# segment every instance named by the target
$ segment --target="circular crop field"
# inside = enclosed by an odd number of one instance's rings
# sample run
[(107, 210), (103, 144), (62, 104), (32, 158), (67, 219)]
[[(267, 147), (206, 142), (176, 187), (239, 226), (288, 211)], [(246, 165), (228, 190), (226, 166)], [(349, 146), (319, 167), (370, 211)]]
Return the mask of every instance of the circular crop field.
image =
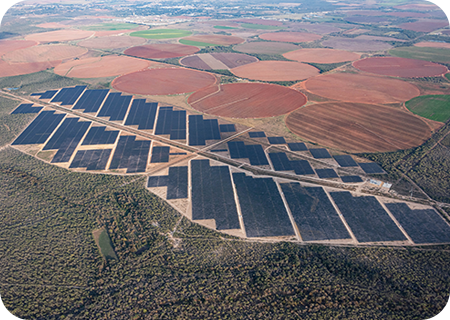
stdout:
[(138, 46), (130, 48), (124, 51), (125, 54), (137, 57), (153, 59), (160, 59), (169, 58), (180, 57), (188, 55), (193, 54), (199, 51), (198, 47), (178, 44), (150, 44), (148, 45)]
[(305, 88), (312, 93), (333, 100), (353, 102), (358, 103), (381, 104), (386, 104), (404, 102), (420, 95), (420, 90), (415, 86), (407, 82), (400, 80), (366, 75), (342, 73), (336, 73), (323, 75), (308, 79), (305, 83)]
[(129, 35), (136, 37), (140, 37), (148, 39), (164, 39), (179, 38), (188, 36), (192, 34), (193, 33), (187, 30), (175, 29), (148, 29), (150, 30), (145, 30), (133, 32)]
[(218, 70), (229, 69), (244, 65), (258, 61), (255, 57), (244, 54), (230, 53), (207, 53), (203, 54), (199, 54), (183, 58), (180, 62), (182, 64), (189, 67), (206, 70)]
[(423, 96), (416, 97), (406, 102), (405, 105), (410, 111), (425, 118), (436, 121), (442, 122), (446, 122), (450, 117), (450, 95), (425, 95)]
[(243, 78), (265, 81), (293, 81), (306, 79), (318, 75), (320, 70), (310, 65), (297, 62), (283, 61), (260, 61), (257, 62), (241, 66), (231, 69), (231, 72), (237, 76)]
[(450, 43), (444, 42), (433, 42), (429, 41), (431, 42), (422, 42), (414, 44), (414, 46), (419, 47), (440, 48), (443, 48), (450, 49)]
[(336, 63), (356, 60), (360, 58), (359, 54), (347, 51), (341, 50), (330, 49), (322, 48), (314, 48), (310, 49), (306, 48), (293, 51), (283, 54), (285, 58), (302, 62), (307, 62), (325, 64)]
[(100, 37), (87, 39), (80, 42), (77, 45), (88, 48), (103, 49), (107, 49), (122, 48), (140, 45), (141, 44), (145, 44), (146, 40), (142, 38), (126, 36), (107, 36), (103, 37)]
[(384, 152), (410, 148), (420, 145), (431, 136), (431, 132), (426, 123), (417, 117), (405, 111), (396, 108), (371, 104), (366, 104), (342, 102), (324, 103), (309, 106), (293, 111), (286, 119), (286, 123), (289, 129), (300, 137), (321, 145), (351, 152)]
[(148, 61), (124, 56), (118, 56), (112, 55), (110, 56), (85, 58), (87, 59), (74, 60), (60, 65), (55, 68), (54, 72), (59, 75), (76, 78), (95, 78), (116, 76), (137, 71), (148, 67), (152, 63)]
[(208, 73), (204, 72), (180, 68), (163, 68), (159, 69), (149, 69), (128, 74), (120, 77), (113, 80), (112, 85), (117, 90), (133, 94), (152, 95), (166, 95), (186, 93), (195, 91), (213, 85), (216, 81), (216, 77)]
[(19, 63), (9, 63), (5, 61), (0, 59), (0, 77), (6, 77), (33, 73), (41, 71), (57, 66), (61, 61), (45, 61), (41, 62)]
[(43, 43), (44, 42), (53, 42), (68, 41), (84, 39), (94, 35), (94, 31), (74, 30), (56, 30), (58, 31), (53, 31), (33, 34), (25, 36), (25, 40), (31, 40)]
[(442, 75), (448, 71), (447, 67), (439, 64), (422, 60), (410, 59), (395, 57), (371, 57), (354, 62), (353, 66), (358, 69), (366, 72), (383, 75), (401, 77), (430, 77)]
[(285, 87), (271, 84), (251, 83), (235, 83), (218, 86), (213, 86), (202, 89), (194, 93), (189, 97), (188, 102), (193, 108), (202, 112), (218, 116), (237, 118), (260, 118), (278, 116), (288, 113), (306, 104), (307, 100), (303, 94), (295, 90)]
[(37, 41), (25, 40), (0, 40), (0, 56), (1, 56), (6, 53), (16, 50), (23, 49), (37, 45)]
[(74, 46), (66, 45), (41, 45), (13, 51), (6, 54), (3, 57), (4, 60), (11, 63), (45, 62), (48, 61), (63, 60), (73, 58), (80, 56), (84, 54), (88, 51), (87, 49)]
[(373, 40), (364, 40), (349, 38), (339, 37), (335, 37), (329, 39), (322, 42), (322, 45), (336, 49), (342, 50), (362, 52), (375, 51), (387, 50), (393, 47), (389, 44), (381, 41)]
[(240, 52), (258, 54), (258, 53), (263, 54), (282, 54), (291, 51), (299, 49), (300, 47), (296, 45), (290, 43), (280, 42), (260, 42), (249, 42), (237, 45), (233, 49)]
[(190, 45), (196, 45), (196, 42), (198, 46), (210, 45), (229, 45), (238, 44), (244, 42), (244, 39), (243, 39), (239, 37), (223, 35), (199, 35), (195, 36), (192, 36), (184, 38), (180, 40), (180, 43), (182, 43)]
[(322, 36), (317, 34), (302, 32), (271, 32), (273, 33), (268, 33), (262, 34), (258, 37), (264, 40), (299, 43), (304, 42), (309, 42), (317, 40), (322, 38)]

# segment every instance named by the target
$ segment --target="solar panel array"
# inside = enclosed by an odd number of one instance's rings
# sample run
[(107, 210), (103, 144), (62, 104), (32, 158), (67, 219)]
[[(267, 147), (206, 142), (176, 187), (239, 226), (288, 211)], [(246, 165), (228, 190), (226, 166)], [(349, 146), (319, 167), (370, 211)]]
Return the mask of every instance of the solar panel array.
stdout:
[(337, 178), (339, 177), (335, 171), (336, 170), (334, 170), (330, 168), (327, 168), (323, 169), (317, 169), (315, 170), (319, 178), (323, 179), (330, 178)]
[(155, 146), (152, 148), (152, 152), (151, 163), (158, 163), (169, 162), (169, 157), (170, 147), (166, 146)]
[(286, 144), (285, 138), (283, 137), (268, 137), (268, 140), (270, 144)]
[(203, 119), (203, 115), (189, 115), (189, 135), (188, 144), (192, 146), (197, 146), (206, 145), (206, 140), (220, 140), (221, 138), (219, 129), (218, 120), (216, 119)]
[(55, 114), (55, 111), (44, 111), (39, 114), (29, 126), (20, 134), (12, 144), (13, 145), (38, 144), (43, 144), (63, 119), (65, 116), (65, 114)]
[(170, 140), (182, 140), (186, 139), (186, 110), (173, 110), (173, 107), (160, 107), (159, 110), (158, 120), (156, 125), (155, 132), (156, 135), (170, 135)]
[(314, 149), (309, 149), (309, 150), (314, 158), (318, 159), (327, 158), (331, 158), (331, 156), (328, 151), (327, 149), (323, 148), (316, 148)]
[(220, 127), (219, 128), (220, 132), (226, 133), (231, 132), (236, 132), (236, 129), (234, 124), (222, 124), (218, 126)]
[(72, 162), (68, 168), (85, 168), (88, 170), (105, 170), (108, 161), (111, 153), (111, 149), (101, 149), (97, 150), (78, 150)]
[(167, 176), (149, 176), (147, 183), (147, 187), (167, 187), (167, 200), (176, 199), (182, 199), (188, 197), (188, 166), (183, 166), (181, 167), (170, 167), (169, 172)]
[(341, 167), (357, 167), (358, 165), (354, 159), (349, 155), (335, 155), (334, 158), (338, 163)]
[(57, 90), (48, 90), (48, 91), (41, 93), (32, 93), (31, 96), (39, 96), (39, 99), (49, 99), (53, 98), (53, 96), (59, 91)]
[(33, 104), (20, 104), (16, 109), (11, 112), (11, 114), (25, 114), (34, 113), (38, 113), (44, 108), (41, 106), (33, 107)]
[(247, 145), (242, 141), (229, 141), (227, 143), (231, 159), (249, 158), (251, 165), (267, 165), (269, 164), (264, 151), (261, 145)]
[(136, 136), (121, 136), (117, 144), (109, 169), (121, 169), (126, 168), (128, 173), (145, 172), (148, 160), (148, 156), (151, 142), (150, 140), (136, 141)]
[(271, 160), (273, 167), (275, 171), (286, 171), (293, 170), (297, 175), (301, 175), (316, 174), (307, 160), (289, 160), (285, 152), (279, 152), (277, 153), (269, 153), (269, 157)]
[(307, 151), (308, 149), (305, 143), (288, 143), (288, 146), (291, 151)]
[(383, 169), (376, 163), (358, 163), (358, 164), (366, 174), (383, 174), (385, 173)]
[(97, 89), (95, 90), (86, 90), (74, 106), (73, 109), (82, 109), (84, 113), (97, 113), (109, 91), (108, 89)]
[(144, 99), (134, 99), (125, 123), (125, 125), (138, 125), (138, 129), (143, 130), (149, 130), (154, 128), (155, 119), (158, 107), (158, 103), (149, 103)]
[(248, 133), (250, 138), (255, 138), (266, 137), (266, 134), (264, 132), (260, 131), (256, 132), (250, 132)]
[(354, 183), (363, 182), (363, 179), (359, 176), (341, 176), (341, 180), (345, 183)]
[[(86, 88), (88, 86), (76, 86), (74, 87), (61, 89), (51, 101), (52, 102), (61, 102), (61, 105), (73, 105)], [(42, 100), (42, 95), (41, 98)]]
[(91, 127), (89, 131), (84, 139), (82, 143), (82, 145), (97, 145), (110, 144), (114, 144), (119, 134), (119, 131), (117, 130), (110, 131), (106, 131), (106, 127), (102, 126), (103, 127)]
[(124, 96), (120, 93), (110, 93), (104, 103), (97, 115), (99, 117), (109, 117), (109, 121), (120, 121), (124, 120), (126, 114), (132, 98), (132, 96)]

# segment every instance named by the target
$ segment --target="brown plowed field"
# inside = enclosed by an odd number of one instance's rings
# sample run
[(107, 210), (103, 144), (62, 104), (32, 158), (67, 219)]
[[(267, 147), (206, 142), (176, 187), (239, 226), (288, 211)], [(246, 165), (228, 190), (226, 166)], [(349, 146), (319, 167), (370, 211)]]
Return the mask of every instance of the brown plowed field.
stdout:
[(137, 37), (123, 36), (108, 36), (104, 37), (92, 38), (79, 42), (78, 45), (87, 48), (104, 49), (124, 48), (144, 44), (146, 41), (146, 39)]
[(339, 37), (335, 37), (329, 39), (322, 42), (322, 45), (336, 49), (343, 50), (360, 52), (375, 51), (387, 50), (393, 47), (387, 43), (379, 41), (373, 40), (361, 40), (350, 38)]
[(382, 36), (381, 36), (362, 35), (361, 35), (357, 37), (354, 39), (361, 40), (368, 40), (385, 41), (391, 41), (404, 42), (407, 40), (397, 39), (392, 37)]
[(37, 45), (37, 42), (33, 41), (21, 40), (0, 40), (0, 56), (9, 52), (16, 50), (23, 49)]
[(191, 36), (183, 38), (183, 40), (187, 40), (192, 41), (201, 42), (220, 45), (229, 45), (238, 44), (244, 42), (244, 39), (243, 39), (239, 37), (223, 35), (199, 35), (197, 36)]
[(334, 32), (338, 32), (342, 30), (336, 27), (324, 24), (317, 24), (303, 23), (299, 22), (301, 23), (292, 23), (288, 24), (290, 28), (296, 28), (303, 29), (309, 32), (324, 35), (324, 34), (328, 34)]
[(406, 30), (410, 30), (418, 32), (429, 32), (433, 31), (437, 29), (443, 28), (449, 25), (449, 24), (448, 20), (419, 20), (419, 21), (407, 23), (400, 24), (398, 27), (399, 27)]
[(193, 54), (199, 51), (198, 47), (193, 46), (178, 44), (166, 44), (153, 44), (133, 47), (128, 49), (124, 51), (125, 54), (143, 58), (156, 59), (160, 59), (180, 57)]
[(358, 16), (356, 15), (365, 16), (388, 16), (401, 17), (405, 17), (420, 18), (429, 17), (429, 14), (425, 13), (415, 12), (385, 12), (370, 10), (361, 10), (359, 11), (351, 11), (347, 12), (348, 17), (349, 16)]
[(259, 42), (249, 42), (238, 45), (233, 48), (234, 50), (246, 53), (275, 54), (282, 54), (291, 51), (299, 49), (300, 47), (296, 45), (290, 43), (280, 42), (263, 42), (257, 41)]
[(439, 48), (445, 48), (450, 49), (450, 43), (442, 42), (422, 42), (414, 44), (414, 46), (418, 47), (422, 47)]
[(149, 69), (128, 74), (115, 79), (112, 83), (112, 86), (117, 90), (133, 94), (152, 95), (166, 95), (186, 93), (196, 91), (212, 85), (216, 83), (216, 77), (208, 73), (181, 68), (162, 68), (160, 69)]
[(395, 57), (372, 57), (353, 62), (353, 66), (358, 69), (366, 72), (383, 75), (399, 77), (430, 77), (442, 75), (448, 71), (447, 67), (439, 64), (422, 60), (411, 59)]
[(59, 75), (76, 78), (95, 78), (116, 76), (141, 70), (147, 67), (152, 63), (148, 61), (124, 56), (118, 56), (112, 55), (110, 56), (85, 58), (87, 59), (74, 60), (60, 65), (55, 68), (54, 72)]
[(36, 27), (52, 29), (65, 28), (70, 28), (67, 25), (56, 22), (52, 22), (48, 23), (44, 23), (37, 25), (36, 26)]
[(305, 48), (283, 54), (284, 57), (291, 60), (295, 60), (301, 62), (307, 62), (324, 64), (344, 62), (348, 61), (352, 61), (356, 60), (360, 58), (359, 54), (347, 51), (323, 48), (313, 48), (311, 49)]
[(0, 77), (6, 77), (20, 75), (28, 74), (45, 70), (56, 66), (62, 62), (60, 61), (46, 61), (42, 62), (20, 63), (11, 63), (11, 64), (0, 59)]
[(346, 21), (353, 23), (361, 23), (365, 24), (372, 23), (379, 23), (389, 21), (390, 19), (389, 17), (375, 16), (353, 16), (345, 18)]
[(183, 58), (180, 62), (181, 64), (189, 67), (207, 70), (212, 70), (229, 69), (237, 67), (243, 65), (256, 62), (259, 60), (255, 57), (244, 54), (232, 53), (207, 53), (203, 54), (200, 54)]
[(39, 46), (35, 46), (10, 52), (4, 55), (3, 58), (6, 61), (10, 63), (44, 62), (47, 61), (63, 60), (73, 58), (80, 56), (84, 54), (88, 51), (87, 49), (68, 45), (43, 45)]
[(262, 34), (258, 37), (264, 40), (299, 43), (304, 42), (309, 42), (317, 40), (322, 38), (322, 36), (317, 34), (302, 32), (271, 32), (273, 33), (268, 33)]
[(306, 79), (317, 75), (320, 73), (318, 69), (310, 65), (297, 62), (283, 61), (260, 61), (253, 63), (244, 65), (231, 69), (231, 72), (237, 76), (243, 78), (265, 81), (293, 81)]
[(219, 86), (214, 86), (205, 88), (194, 93), (189, 97), (188, 102), (195, 109), (212, 115), (235, 118), (260, 118), (277, 116), (285, 114), (294, 110), (302, 106), (306, 103), (307, 99), (302, 93), (286, 87), (271, 84), (251, 83), (234, 83)]
[(129, 33), (137, 31), (146, 29), (147, 28), (142, 28), (138, 27), (138, 28), (129, 29), (119, 30), (109, 30), (99, 31), (95, 31), (95, 36), (98, 37), (103, 37), (117, 35), (125, 33)]
[(400, 80), (374, 76), (356, 74), (342, 73), (335, 73), (323, 75), (308, 79), (305, 83), (305, 88), (312, 93), (333, 100), (353, 102), (358, 103), (381, 104), (386, 104), (404, 102), (420, 95), (420, 90), (415, 86), (407, 82)]
[(420, 145), (432, 135), (430, 129), (424, 121), (405, 111), (391, 107), (377, 105), (342, 102), (326, 103), (311, 105), (292, 112), (286, 119), (286, 124), (291, 131), (303, 138), (321, 145), (351, 152), (384, 152), (410, 148)]
[(50, 42), (70, 41), (84, 39), (94, 35), (94, 31), (72, 30), (58, 30), (54, 31), (39, 33), (28, 35), (24, 38), (27, 40), (31, 40), (36, 41), (41, 43)]

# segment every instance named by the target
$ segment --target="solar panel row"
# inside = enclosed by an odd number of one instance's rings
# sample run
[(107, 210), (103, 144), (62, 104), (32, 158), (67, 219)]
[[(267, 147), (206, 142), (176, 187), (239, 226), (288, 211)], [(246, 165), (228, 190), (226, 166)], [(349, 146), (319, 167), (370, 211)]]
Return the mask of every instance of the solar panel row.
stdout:
[(11, 112), (11, 114), (22, 114), (35, 113), (39, 113), (43, 108), (42, 106), (34, 107), (33, 108), (33, 104), (20, 104), (16, 109)]
[(72, 162), (69, 167), (72, 168), (85, 168), (88, 170), (105, 170), (108, 161), (111, 153), (111, 149), (102, 149), (98, 150), (78, 150)]
[(57, 90), (48, 90), (48, 91), (41, 93), (32, 93), (31, 96), (39, 96), (39, 99), (49, 99), (53, 98), (53, 96), (59, 91)]
[(305, 143), (288, 143), (288, 146), (291, 151), (307, 151), (308, 149)]
[(283, 137), (268, 137), (268, 140), (270, 144), (286, 144), (285, 138)]
[(156, 163), (169, 162), (169, 157), (170, 147), (166, 146), (156, 146), (152, 148), (152, 152), (151, 163)]
[(66, 118), (44, 147), (43, 150), (58, 150), (51, 162), (54, 163), (68, 162), (79, 143), (84, 135), (88, 129), (91, 123), (86, 121), (79, 122), (79, 118)]
[(354, 183), (363, 182), (362, 178), (359, 176), (341, 176), (341, 180), (345, 183)]
[(122, 96), (121, 93), (110, 93), (107, 98), (97, 115), (99, 117), (109, 117), (109, 121), (120, 121), (124, 120), (124, 119), (132, 98), (132, 96)]
[(95, 145), (110, 144), (114, 144), (119, 134), (119, 130), (109, 131), (105, 131), (106, 127), (91, 127), (91, 128), (88, 133), (84, 139), (82, 143), (82, 145)]
[(336, 172), (332, 169), (331, 168), (327, 168), (325, 169), (317, 169), (315, 170), (319, 178), (323, 179), (330, 178), (337, 178), (339, 177)]
[(174, 112), (173, 107), (160, 107), (159, 110), (158, 118), (155, 130), (155, 135), (170, 135), (170, 140), (182, 140), (186, 139), (186, 111), (184, 110), (177, 111), (176, 109)]
[(271, 160), (273, 167), (275, 171), (284, 171), (293, 170), (298, 175), (303, 175), (314, 174), (314, 171), (311, 166), (307, 160), (289, 160), (285, 152), (281, 152), (279, 153), (268, 153)]
[(87, 86), (76, 86), (74, 87), (61, 89), (51, 101), (52, 102), (61, 102), (61, 105), (73, 105), (81, 94), (85, 90)]
[(358, 164), (366, 174), (383, 174), (385, 173), (383, 169), (376, 163), (358, 163)]
[(77, 102), (73, 108), (74, 109), (83, 109), (85, 114), (86, 113), (96, 113), (100, 107), (109, 91), (110, 90), (104, 89), (98, 89), (94, 90), (86, 90), (84, 93)]
[(218, 126), (220, 127), (219, 128), (220, 132), (226, 133), (229, 132), (236, 132), (236, 129), (234, 124), (222, 124)]
[(188, 197), (188, 169), (185, 165), (184, 167), (170, 167), (168, 176), (149, 176), (147, 183), (147, 187), (167, 187), (167, 199), (180, 199)]
[(267, 165), (269, 164), (264, 151), (261, 145), (245, 145), (245, 143), (241, 141), (231, 141), (227, 142), (229, 151), (230, 151), (230, 156), (232, 159), (247, 158), (250, 160), (251, 165)]
[(141, 141), (135, 141), (136, 136), (121, 136), (117, 144), (109, 169), (119, 169), (126, 168), (128, 173), (145, 172), (146, 168), (151, 141), (147, 140)]
[(192, 220), (215, 219), (216, 225), (216, 229), (220, 230), (229, 229), (239, 229), (240, 225), (233, 190), (230, 173), (228, 166), (210, 166), (209, 160), (191, 160), (192, 212)]
[(158, 103), (147, 103), (145, 99), (134, 99), (126, 120), (124, 125), (138, 125), (138, 129), (142, 130), (146, 130), (153, 129), (155, 121), (158, 105)]
[(65, 116), (65, 114), (55, 114), (55, 111), (42, 111), (36, 118), (16, 139), (12, 144), (13, 145), (36, 144), (40, 144), (44, 143), (59, 124)]
[(327, 149), (323, 148), (317, 148), (315, 149), (309, 149), (309, 150), (314, 158), (318, 159), (327, 158), (331, 158), (331, 156), (328, 151)]
[(266, 137), (266, 134), (264, 132), (260, 131), (256, 132), (250, 132), (248, 133), (250, 138), (253, 138)]
[(218, 121), (217, 119), (203, 119), (203, 115), (189, 115), (189, 137), (188, 141), (189, 145), (193, 146), (206, 145), (206, 140), (220, 140), (220, 135)]
[(332, 157), (334, 157), (334, 158), (338, 163), (341, 167), (353, 167), (358, 166), (358, 165), (354, 159), (349, 155), (337, 155)]
[(247, 237), (287, 236), (295, 235), (294, 231), (285, 207), (276, 185), (272, 178), (254, 178), (243, 173), (233, 173), (233, 178), (237, 193)]

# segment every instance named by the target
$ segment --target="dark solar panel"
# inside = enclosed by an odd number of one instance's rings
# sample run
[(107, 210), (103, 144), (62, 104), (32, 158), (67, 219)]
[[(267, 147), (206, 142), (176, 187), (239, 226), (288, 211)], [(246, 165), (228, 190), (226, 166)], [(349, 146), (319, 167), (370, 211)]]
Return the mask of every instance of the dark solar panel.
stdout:
[(156, 124), (155, 133), (157, 135), (170, 135), (170, 140), (182, 140), (186, 139), (186, 110), (177, 111), (173, 111), (173, 107), (160, 107), (159, 110), (158, 119)]
[(149, 129), (153, 129), (155, 121), (157, 110), (158, 103), (147, 103), (145, 99), (134, 99), (129, 112), (126, 120), (124, 125), (138, 125), (138, 129), (144, 130)]
[(65, 116), (65, 114), (55, 114), (55, 111), (43, 111), (34, 120), (19, 136), (11, 145), (34, 144), (40, 144), (44, 143), (59, 124)]
[(148, 176), (147, 187), (151, 188), (152, 187), (166, 187), (168, 184), (169, 179), (168, 176), (150, 176), (149, 178)]
[(305, 144), (306, 143), (288, 143), (288, 146), (291, 151), (304, 151), (308, 150)]
[(314, 158), (318, 159), (323, 158), (331, 158), (331, 156), (328, 151), (327, 149), (323, 148), (317, 148), (315, 149), (309, 149), (309, 150)]
[(358, 165), (350, 155), (337, 155), (333, 157), (338, 163), (341, 167), (349, 167), (358, 166)]
[(351, 238), (346, 228), (322, 187), (303, 187), (298, 183), (281, 183), (280, 185), (291, 212), (299, 231), (300, 235), (304, 241), (343, 239), (347, 239)]
[(184, 152), (176, 152), (174, 153), (170, 153), (168, 154), (172, 156), (173, 154), (174, 156), (179, 155), (185, 155), (188, 153)]
[(39, 96), (39, 99), (49, 99), (53, 98), (53, 96), (59, 91), (57, 90), (48, 90), (48, 91), (41, 93), (32, 93), (31, 96)]
[(145, 172), (148, 159), (148, 155), (151, 141), (147, 140), (143, 141), (135, 141), (136, 136), (121, 136), (117, 144), (109, 169), (117, 169), (126, 168), (128, 173)]
[(96, 113), (100, 107), (109, 91), (110, 90), (104, 89), (98, 89), (94, 90), (86, 90), (75, 105), (74, 105), (73, 109), (82, 109), (84, 113)]
[(225, 149), (215, 149), (211, 150), (211, 152), (226, 152), (229, 150)]
[(284, 137), (268, 137), (268, 140), (270, 144), (285, 144), (286, 142)]
[(252, 138), (266, 137), (265, 133), (261, 131), (257, 132), (249, 132), (249, 137)]
[(293, 168), (291, 162), (283, 151), (279, 153), (269, 153), (269, 157), (272, 163), (273, 167), (275, 171), (280, 171), (293, 170)]
[(244, 142), (242, 141), (229, 141), (228, 143), (227, 141), (228, 148), (230, 152), (230, 156), (232, 159), (247, 158), (248, 158), (247, 150)]
[(98, 113), (97, 117), (109, 117), (109, 121), (120, 121), (124, 119), (132, 98), (132, 96), (122, 96), (121, 93), (110, 93), (106, 99), (102, 107)]
[(111, 153), (111, 149), (102, 149), (98, 150), (79, 150), (76, 154), (71, 164), (70, 163), (70, 168), (85, 168), (88, 170), (105, 170), (106, 166)]
[(61, 89), (51, 101), (52, 102), (61, 102), (61, 105), (73, 105), (82, 93), (86, 88), (88, 86), (74, 86), (76, 87), (69, 88), (65, 88)]
[(219, 125), (220, 132), (225, 132), (223, 133), (230, 132), (235, 132), (236, 130), (235, 125), (233, 124), (223, 124)]
[(51, 150), (58, 149), (57, 153), (56, 153), (51, 162), (54, 163), (68, 162), (79, 143), (89, 127), (91, 123), (85, 121), (79, 122), (79, 118), (67, 118), (61, 125), (46, 144), (42, 150)]
[(358, 163), (358, 165), (362, 168), (365, 173), (370, 174), (383, 174), (385, 173), (383, 169), (376, 163)]
[(300, 175), (311, 175), (316, 174), (307, 160), (294, 160), (296, 161), (291, 161), (291, 164), (294, 170), (295, 174)]
[(156, 124), (155, 133), (157, 135), (166, 135), (170, 134), (171, 128), (171, 120), (173, 108), (171, 107), (160, 107), (159, 110), (158, 119)]
[(251, 165), (269, 165), (267, 158), (263, 149), (261, 145), (247, 145), (246, 147), (249, 160)]
[(203, 115), (189, 115), (189, 145), (196, 146), (202, 145), (206, 145), (206, 140), (220, 140), (220, 134), (217, 119), (203, 119)]
[(362, 178), (359, 176), (341, 176), (341, 180), (345, 183), (354, 183), (363, 182)]
[(247, 237), (291, 236), (295, 234), (284, 204), (275, 183), (272, 178), (254, 178), (243, 173), (233, 173), (233, 178), (237, 193), (246, 233)]
[(169, 162), (169, 157), (170, 147), (162, 146), (156, 146), (152, 148), (152, 154), (151, 161), (149, 162), (154, 163)]
[(233, 190), (230, 173), (228, 166), (210, 166), (209, 160), (191, 160), (191, 167), (192, 203), (192, 220), (215, 219), (216, 225), (216, 229), (220, 230), (227, 229), (239, 229), (240, 225)]
[(84, 140), (83, 139), (82, 145), (93, 145), (110, 144), (114, 144), (119, 134), (119, 130), (111, 131), (105, 131), (106, 127), (92, 127), (87, 134)]
[(319, 178), (323, 178), (321, 179), (328, 178), (338, 178), (338, 176), (336, 172), (332, 169), (317, 169), (315, 170)]
[(33, 104), (20, 104), (15, 110), (10, 113), (13, 114), (24, 114), (35, 113), (39, 113), (43, 108), (42, 106), (34, 107), (33, 108)]
[(167, 200), (174, 199), (188, 198), (188, 166), (183, 167), (170, 167), (169, 170), (167, 189)]

